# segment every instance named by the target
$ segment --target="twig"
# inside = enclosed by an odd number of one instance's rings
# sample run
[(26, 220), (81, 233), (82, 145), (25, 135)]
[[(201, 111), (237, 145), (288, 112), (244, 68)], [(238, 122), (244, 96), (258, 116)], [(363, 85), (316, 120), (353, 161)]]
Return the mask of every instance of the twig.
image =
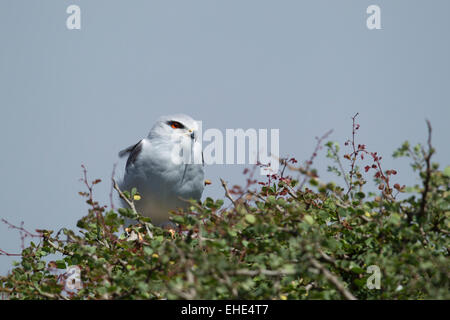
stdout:
[(138, 215), (137, 211), (135, 207), (134, 202), (129, 200), (120, 189), (117, 183), (113, 177), (112, 180), (114, 189), (118, 192), (121, 199), (123, 199), (132, 210), (134, 214)]
[(221, 178), (220, 177), (221, 183), (225, 191), (225, 196), (232, 202), (235, 207), (237, 206), (236, 202), (231, 195), (227, 186), (227, 183)]
[(14, 225), (6, 220), (7, 219), (2, 218), (1, 220), (4, 224), (8, 225), (9, 228), (18, 230), (23, 233), (30, 237), (40, 237), (43, 235), (41, 234), (34, 234), (27, 230), (23, 227), (23, 222), (21, 222), (21, 226), (19, 227), (15, 225)]
[(426, 199), (429, 191), (430, 185), (429, 187), (431, 176), (431, 158), (434, 152), (431, 142), (432, 130), (431, 124), (429, 120), (427, 119), (426, 121), (428, 129), (428, 152), (423, 151), (424, 158), (426, 163), (426, 174), (424, 182), (424, 189), (422, 193), (422, 197), (420, 206), (419, 217), (424, 217), (425, 213), (426, 205)]
[(20, 254), (9, 253), (1, 249), (0, 250), (0, 255), (11, 256), (22, 256), (22, 254), (18, 253)]
[(44, 297), (51, 299), (60, 299), (69, 300), (68, 298), (63, 296), (59, 294), (53, 294), (42, 291), (38, 286), (33, 283), (30, 283), (34, 289), (38, 291), (39, 294)]
[(355, 296), (349, 291), (347, 290), (337, 277), (326, 268), (319, 262), (315, 259), (310, 257), (310, 261), (313, 266), (321, 271), (323, 274), (336, 288), (346, 299), (351, 300), (357, 300)]
[(288, 157), (286, 158), (280, 158), (279, 161), (281, 165), (283, 165), (280, 175), (281, 178), (283, 178), (285, 170), (288, 164)]
[[(9, 227), (7, 228), (18, 230), (21, 240), (21, 249), (23, 250), (25, 247), (25, 240), (27, 237), (34, 238), (38, 238), (43, 237), (41, 233), (38, 234), (34, 234), (24, 228), (24, 224), (23, 220), (20, 225), (20, 226), (13, 225), (13, 224), (2, 218), (1, 221)], [(21, 256), (21, 254), (15, 254), (9, 253), (1, 249), (0, 250), (0, 255), (13, 256)]]
[(330, 148), (330, 149), (333, 154), (335, 162), (339, 165), (340, 171), (346, 184), (348, 189), (350, 188), (349, 181), (348, 183), (347, 175), (343, 167), (342, 163), (338, 154), (333, 148)]
[(280, 276), (293, 275), (298, 273), (298, 271), (294, 270), (272, 270), (262, 269), (254, 270), (244, 269), (240, 269), (232, 272), (230, 273), (234, 275), (254, 276), (258, 275), (275, 276)]
[[(115, 210), (115, 207), (113, 201), (113, 194), (114, 184), (112, 183), (111, 185), (109, 197), (110, 199), (110, 206), (112, 210)], [(116, 166), (117, 168), (117, 163), (114, 163), (112, 172), (111, 179), (114, 181)]]
[(73, 252), (66, 250), (62, 248), (54, 243), (49, 239), (45, 239), (49, 245), (50, 244), (56, 251), (63, 253), (65, 255), (69, 256), (73, 256), (74, 254)]
[(305, 184), (308, 178), (308, 175), (310, 167), (313, 163), (314, 160), (317, 155), (317, 152), (321, 149), (321, 145), (322, 141), (328, 137), (333, 131), (332, 129), (327, 132), (321, 137), (320, 138), (316, 137), (317, 142), (314, 150), (310, 158), (306, 163), (306, 166), (304, 170), (305, 174), (305, 177), (301, 183), (298, 189), (301, 190)]
[(355, 120), (359, 113), (356, 113), (352, 118), (352, 140), (351, 142), (353, 151), (352, 156), (353, 161), (352, 159), (350, 174), (349, 179), (350, 179), (349, 184), (350, 185), (348, 190), (347, 193), (348, 195), (353, 188), (353, 180), (355, 161), (357, 156), (357, 152), (355, 144), (355, 137), (356, 131)]

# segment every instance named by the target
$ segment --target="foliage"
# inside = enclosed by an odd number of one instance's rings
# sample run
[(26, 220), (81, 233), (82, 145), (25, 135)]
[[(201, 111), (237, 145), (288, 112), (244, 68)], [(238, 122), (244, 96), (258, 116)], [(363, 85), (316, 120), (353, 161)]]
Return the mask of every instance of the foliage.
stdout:
[[(449, 250), (448, 231), (450, 223), (450, 167), (440, 171), (438, 165), (429, 162), (434, 150), (431, 145), (431, 125), (427, 148), (420, 145), (412, 148), (407, 141), (394, 153), (395, 157), (409, 157), (423, 182), (421, 186), (406, 187), (392, 182), (397, 172), (382, 169), (380, 156), (354, 141), (359, 125), (354, 122), (352, 138), (344, 144), (351, 151), (341, 157), (339, 145), (334, 142), (325, 143), (327, 155), (334, 163), (328, 168), (345, 181), (343, 187), (332, 182), (323, 183), (311, 167), (324, 136), (318, 140), (318, 147), (305, 166), (298, 166), (295, 159), (282, 159), (280, 172), (267, 177), (267, 181), (256, 181), (251, 170), (244, 171), (248, 175), (247, 186), (230, 188), (222, 181), (230, 206), (224, 206), (224, 201), (207, 198), (202, 204), (192, 201), (188, 212), (176, 212), (171, 215), (176, 227), (163, 229), (152, 225), (150, 220), (136, 213), (133, 204), (141, 199), (136, 189), (118, 193), (131, 204), (129, 208), (109, 209), (93, 200), (93, 187), (99, 180), (89, 183), (84, 170), (87, 192), (80, 193), (89, 205), (89, 213), (78, 221), (79, 232), (64, 228), (55, 234), (49, 230), (37, 230), (38, 243), (33, 242), (21, 252), (21, 260), (7, 276), (0, 278), (0, 291), (12, 299), (269, 299), (449, 299)], [(82, 286), (77, 290), (68, 290), (66, 268), (73, 265), (80, 266)], [(367, 268), (374, 265), (381, 269), (380, 289), (367, 287), (373, 275)], [(367, 177), (373, 173), (378, 192), (366, 192)], [(123, 230), (125, 218), (136, 219), (139, 223)], [(45, 257), (56, 253), (61, 255), (59, 260), (46, 262)], [(287, 170), (293, 175), (284, 175)]]

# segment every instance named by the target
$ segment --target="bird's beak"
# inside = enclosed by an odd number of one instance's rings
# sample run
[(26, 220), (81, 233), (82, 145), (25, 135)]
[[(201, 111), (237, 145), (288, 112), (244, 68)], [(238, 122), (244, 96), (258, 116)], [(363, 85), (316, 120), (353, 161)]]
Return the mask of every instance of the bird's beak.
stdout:
[(192, 140), (196, 140), (196, 136), (195, 131), (194, 131), (191, 129), (188, 130), (188, 131), (190, 134), (190, 136)]

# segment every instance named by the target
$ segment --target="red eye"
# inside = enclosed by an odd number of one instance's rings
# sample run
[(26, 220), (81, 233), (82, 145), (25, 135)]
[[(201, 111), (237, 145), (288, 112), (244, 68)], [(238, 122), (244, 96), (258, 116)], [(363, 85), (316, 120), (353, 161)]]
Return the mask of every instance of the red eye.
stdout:
[(170, 124), (169, 125), (174, 129), (180, 129), (185, 127), (180, 123), (176, 121), (172, 121), (168, 123)]

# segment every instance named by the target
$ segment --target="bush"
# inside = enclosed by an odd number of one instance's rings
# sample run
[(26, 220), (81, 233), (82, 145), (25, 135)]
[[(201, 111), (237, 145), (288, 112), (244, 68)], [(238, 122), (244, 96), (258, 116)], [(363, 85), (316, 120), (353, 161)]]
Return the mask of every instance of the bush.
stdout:
[[(247, 186), (228, 189), (226, 182), (222, 183), (230, 205), (224, 208), (224, 201), (207, 198), (202, 204), (192, 201), (189, 211), (172, 213), (172, 221), (178, 226), (172, 230), (152, 226), (150, 219), (141, 216), (134, 210), (134, 203), (140, 198), (136, 190), (122, 192), (116, 187), (121, 196), (129, 202), (130, 207), (110, 210), (93, 200), (93, 187), (99, 180), (89, 183), (85, 174), (86, 192), (80, 193), (90, 206), (88, 214), (78, 221), (79, 232), (64, 228), (55, 234), (49, 230), (37, 230), (38, 243), (33, 242), (21, 252), (21, 260), (7, 276), (0, 278), (0, 292), (10, 299), (329, 299), (449, 299), (449, 240), (450, 166), (441, 171), (430, 159), (434, 152), (431, 144), (431, 125), (427, 147), (419, 145), (411, 148), (407, 141), (394, 153), (395, 157), (406, 156), (412, 160), (412, 166), (422, 179), (422, 186), (405, 187), (392, 182), (397, 171), (382, 169), (380, 156), (354, 141), (359, 125), (353, 117), (353, 137), (344, 144), (351, 150), (341, 158), (339, 144), (332, 142), (326, 143), (327, 155), (334, 163), (327, 169), (336, 173), (344, 183), (344, 188), (332, 182), (324, 184), (311, 167), (325, 136), (320, 139), (310, 160), (303, 166), (297, 166), (295, 159), (281, 159), (281, 172), (267, 177), (267, 181), (255, 181), (251, 170), (244, 170), (248, 177)], [(77, 290), (68, 285), (66, 269), (70, 266), (78, 266), (81, 271), (81, 285)], [(378, 189), (376, 193), (365, 191), (368, 174), (373, 174)], [(125, 217), (135, 219), (140, 223), (123, 230)], [(46, 262), (45, 257), (59, 253), (60, 260)], [(344, 170), (343, 160), (349, 163), (350, 173)], [(300, 178), (285, 175), (286, 170), (295, 174)], [(378, 287), (377, 269), (381, 272)], [(357, 164), (369, 162), (364, 167)]]

